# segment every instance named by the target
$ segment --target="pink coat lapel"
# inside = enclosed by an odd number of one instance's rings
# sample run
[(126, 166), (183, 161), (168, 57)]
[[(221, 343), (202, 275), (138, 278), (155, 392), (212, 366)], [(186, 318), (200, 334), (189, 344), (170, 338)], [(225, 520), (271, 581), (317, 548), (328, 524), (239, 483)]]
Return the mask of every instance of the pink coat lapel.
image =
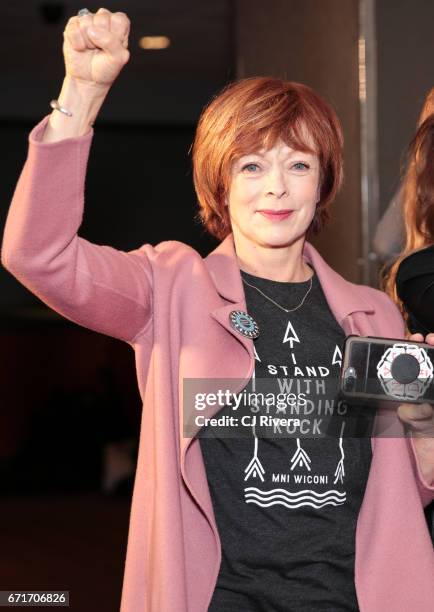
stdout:
[[(219, 388), (218, 382), (213, 384), (213, 379), (234, 379), (233, 392), (239, 391), (249, 379), (254, 369), (254, 360), (253, 341), (245, 337), (232, 328), (229, 319), (231, 310), (246, 310), (245, 295), (235, 251), (232, 233), (204, 260), (220, 302), (218, 306), (210, 309), (209, 316), (218, 322), (224, 332), (225, 341), (220, 342), (215, 338), (215, 344), (206, 343), (199, 369), (194, 362), (186, 377), (207, 379), (207, 390), (211, 392)], [(374, 312), (375, 308), (358, 287), (346, 281), (328, 266), (311, 244), (305, 243), (303, 255), (316, 271), (326, 297), (334, 316), (347, 334), (360, 334), (372, 332), (368, 327), (364, 330), (357, 325), (357, 321), (364, 322), (363, 315)], [(193, 425), (195, 413), (189, 412), (184, 414), (183, 398), (180, 397), (180, 423), (184, 424), (188, 423), (188, 437), (183, 436), (184, 428), (180, 426), (180, 450), (183, 464), (187, 451), (199, 428)], [(235, 342), (233, 350), (240, 345), (245, 349), (244, 358), (233, 359), (232, 351), (228, 349), (228, 332)], [(206, 410), (203, 414), (211, 417), (219, 410), (218, 406)], [(360, 315), (359, 319), (352, 319), (355, 313)], [(184, 385), (180, 379), (180, 389)], [(186, 376), (185, 369), (182, 376)]]
[[(412, 555), (413, 560), (419, 555), (432, 555), (429, 537), (421, 538), (419, 534), (426, 528), (407, 440), (400, 437), (371, 438), (375, 451), (365, 494), (357, 523), (355, 579), (361, 610), (380, 612), (389, 604), (389, 608), (402, 611), (411, 609), (429, 612), (426, 576), (419, 576), (416, 567), (408, 567), (397, 554), (391, 555), (386, 564), (385, 553), (394, 550), (394, 542), (400, 539), (399, 554), (416, 546), (418, 551)], [(235, 253), (233, 239), (231, 234), (204, 260), (214, 289), (213, 304), (207, 315), (219, 324), (220, 331), (215, 330), (210, 344), (202, 349), (204, 357), (200, 370), (205, 377), (219, 376), (238, 379), (245, 385), (254, 369), (253, 341), (234, 331), (229, 322), (230, 310), (246, 310), (245, 296)], [(346, 334), (373, 335), (403, 338), (404, 328), (398, 312), (380, 292), (371, 300), (373, 290), (349, 283), (328, 266), (311, 244), (306, 243), (303, 255), (314, 267), (331, 310)], [(206, 513), (218, 545), (219, 539), (202, 457), (197, 437), (183, 438), (181, 429), (181, 471), (185, 484)], [(217, 576), (221, 556), (219, 545), (214, 571)], [(409, 519), (411, 523), (403, 534), (402, 526), (408, 524)], [(193, 366), (189, 375), (198, 376)], [(209, 416), (218, 411), (217, 407), (209, 411)], [(207, 359), (206, 352), (212, 355)], [(396, 589), (398, 583), (403, 587)]]

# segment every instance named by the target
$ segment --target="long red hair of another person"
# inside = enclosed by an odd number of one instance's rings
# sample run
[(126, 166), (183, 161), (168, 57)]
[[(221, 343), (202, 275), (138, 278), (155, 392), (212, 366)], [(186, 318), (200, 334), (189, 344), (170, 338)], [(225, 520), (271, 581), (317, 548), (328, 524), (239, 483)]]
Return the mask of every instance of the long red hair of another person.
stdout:
[(403, 213), (406, 238), (404, 249), (384, 277), (383, 286), (386, 291), (399, 306), (404, 317), (407, 317), (405, 311), (396, 291), (396, 274), (401, 261), (410, 254), (434, 243), (434, 87), (427, 97), (420, 119), (419, 127), (408, 149), (408, 162), (403, 184)]

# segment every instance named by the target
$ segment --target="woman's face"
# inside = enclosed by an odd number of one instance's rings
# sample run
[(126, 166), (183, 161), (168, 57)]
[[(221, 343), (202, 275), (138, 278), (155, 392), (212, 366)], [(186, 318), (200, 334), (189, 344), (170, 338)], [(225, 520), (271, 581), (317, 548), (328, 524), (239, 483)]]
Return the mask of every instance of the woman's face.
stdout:
[(320, 163), (317, 155), (313, 153), (305, 153), (294, 150), (280, 140), (268, 151), (263, 150), (238, 158), (232, 165), (230, 186), (226, 203), (229, 207), (229, 212), (235, 244), (248, 243), (252, 246), (259, 246), (272, 248), (290, 246), (299, 240), (303, 240), (315, 213), (316, 205), (319, 200), (320, 186)]

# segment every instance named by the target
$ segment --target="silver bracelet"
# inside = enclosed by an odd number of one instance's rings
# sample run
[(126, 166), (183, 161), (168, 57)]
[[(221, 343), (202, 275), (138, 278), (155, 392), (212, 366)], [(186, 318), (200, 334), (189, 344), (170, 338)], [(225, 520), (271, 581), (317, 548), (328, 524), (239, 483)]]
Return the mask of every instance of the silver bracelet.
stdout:
[(53, 99), (50, 103), (51, 108), (59, 111), (68, 116), (73, 116), (72, 112), (61, 106), (60, 105), (57, 99)]

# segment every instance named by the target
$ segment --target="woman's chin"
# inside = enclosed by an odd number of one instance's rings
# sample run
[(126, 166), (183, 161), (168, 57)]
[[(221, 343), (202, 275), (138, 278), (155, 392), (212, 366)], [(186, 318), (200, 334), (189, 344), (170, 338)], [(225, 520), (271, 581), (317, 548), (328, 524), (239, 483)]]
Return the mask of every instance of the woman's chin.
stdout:
[(269, 232), (261, 237), (264, 246), (271, 248), (281, 248), (290, 246), (301, 239), (303, 239), (305, 235), (301, 235), (292, 231), (276, 231), (272, 232)]

